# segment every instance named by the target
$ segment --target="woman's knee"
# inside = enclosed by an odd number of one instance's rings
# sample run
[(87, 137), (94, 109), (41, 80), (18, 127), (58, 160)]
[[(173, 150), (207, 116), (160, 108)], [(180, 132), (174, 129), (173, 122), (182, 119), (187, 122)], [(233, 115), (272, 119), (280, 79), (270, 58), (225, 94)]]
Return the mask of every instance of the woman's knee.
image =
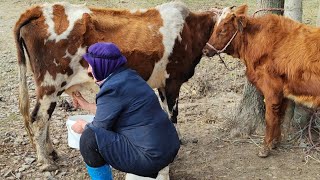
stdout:
[(99, 167), (107, 163), (105, 161), (99, 152), (98, 147), (96, 140), (94, 131), (92, 129), (88, 128), (82, 133), (80, 140), (80, 151), (86, 164), (90, 166), (91, 167)]
[(89, 152), (98, 148), (97, 143), (95, 138), (95, 134), (93, 130), (89, 128), (85, 129), (81, 136), (80, 141), (80, 151), (82, 155), (84, 155), (88, 153), (91, 153)]

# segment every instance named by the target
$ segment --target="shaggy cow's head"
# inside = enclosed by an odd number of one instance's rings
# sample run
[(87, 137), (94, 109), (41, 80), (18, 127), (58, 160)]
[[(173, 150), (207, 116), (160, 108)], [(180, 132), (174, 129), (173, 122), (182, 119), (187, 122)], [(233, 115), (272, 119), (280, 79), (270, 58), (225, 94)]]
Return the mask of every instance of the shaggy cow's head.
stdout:
[(204, 55), (211, 57), (217, 54), (224, 52), (230, 54), (232, 54), (234, 50), (233, 49), (232, 41), (235, 39), (238, 33), (242, 33), (244, 28), (246, 27), (246, 20), (245, 18), (247, 10), (247, 5), (244, 5), (234, 9), (234, 7), (227, 7), (223, 9), (221, 14), (220, 15), (216, 24), (213, 32), (207, 44), (204, 48), (203, 51)]

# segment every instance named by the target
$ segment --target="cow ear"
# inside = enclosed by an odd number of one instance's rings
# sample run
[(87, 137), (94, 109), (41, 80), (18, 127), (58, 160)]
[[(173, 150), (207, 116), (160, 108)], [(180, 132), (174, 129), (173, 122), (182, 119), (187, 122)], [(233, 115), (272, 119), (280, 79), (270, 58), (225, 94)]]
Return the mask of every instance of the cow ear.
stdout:
[(221, 13), (221, 9), (216, 8), (212, 8), (209, 10), (215, 14), (220, 15)]
[(247, 14), (248, 8), (248, 6), (246, 5), (241, 5), (243, 6), (239, 6), (235, 11), (235, 14), (238, 15), (242, 15)]
[(238, 28), (238, 30), (241, 32), (239, 33), (243, 33), (243, 29), (245, 28), (247, 24), (247, 20), (245, 16), (241, 15), (243, 16), (237, 16), (236, 19), (237, 24)]

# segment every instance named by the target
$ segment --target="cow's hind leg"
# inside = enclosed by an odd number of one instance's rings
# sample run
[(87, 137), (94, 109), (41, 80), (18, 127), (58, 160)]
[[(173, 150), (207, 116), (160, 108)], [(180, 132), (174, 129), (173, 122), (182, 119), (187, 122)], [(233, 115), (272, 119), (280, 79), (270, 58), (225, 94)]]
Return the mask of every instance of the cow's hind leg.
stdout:
[(166, 95), (165, 90), (164, 88), (158, 88), (158, 92), (161, 100), (161, 105), (164, 110), (165, 110), (169, 117), (170, 117), (169, 109), (168, 108)]
[(167, 80), (166, 82), (166, 86), (164, 89), (158, 91), (161, 93), (159, 97), (164, 96), (160, 99), (164, 99), (163, 102), (165, 102), (166, 106), (165, 110), (166, 109), (170, 119), (176, 128), (177, 131), (181, 142), (182, 142), (183, 144), (182, 139), (177, 123), (178, 109), (178, 103), (179, 93), (181, 85), (181, 83), (178, 83), (172, 80)]
[(46, 140), (46, 144), (49, 154), (49, 155), (55, 162), (58, 158), (58, 155), (56, 151), (54, 150), (51, 138), (50, 137), (50, 125), (48, 122), (48, 131)]
[(287, 108), (289, 101), (287, 99), (283, 99), (278, 112), (277, 111), (279, 118), (280, 116), (279, 122), (276, 124), (275, 129), (273, 133), (273, 140), (272, 147), (273, 149), (277, 148), (280, 144), (282, 136), (281, 138), (281, 125)]
[(40, 163), (43, 165), (39, 168), (44, 171), (52, 171), (57, 169), (58, 168), (54, 162), (50, 157), (50, 154), (55, 156), (56, 159), (56, 153), (53, 148), (51, 140), (49, 137), (50, 136), (49, 131), (49, 120), (56, 106), (56, 96), (54, 95), (45, 95), (40, 98), (39, 99), (33, 112), (32, 113), (32, 127), (34, 134), (34, 141), (37, 153), (38, 163)]

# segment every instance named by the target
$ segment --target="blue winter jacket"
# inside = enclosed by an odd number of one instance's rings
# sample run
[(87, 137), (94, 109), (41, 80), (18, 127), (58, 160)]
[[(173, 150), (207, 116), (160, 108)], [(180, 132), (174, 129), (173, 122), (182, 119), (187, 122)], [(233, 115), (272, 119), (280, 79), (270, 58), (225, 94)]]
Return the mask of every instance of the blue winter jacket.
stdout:
[(136, 71), (130, 69), (125, 67), (121, 67), (111, 74), (100, 87), (100, 90), (96, 97), (96, 101), (97, 109), (95, 117), (92, 123), (88, 125), (96, 134), (96, 138), (100, 153), (110, 165), (119, 170), (145, 176), (156, 173), (173, 161), (180, 147), (179, 139), (175, 128), (167, 115), (160, 106), (158, 98), (151, 87), (138, 75)]

